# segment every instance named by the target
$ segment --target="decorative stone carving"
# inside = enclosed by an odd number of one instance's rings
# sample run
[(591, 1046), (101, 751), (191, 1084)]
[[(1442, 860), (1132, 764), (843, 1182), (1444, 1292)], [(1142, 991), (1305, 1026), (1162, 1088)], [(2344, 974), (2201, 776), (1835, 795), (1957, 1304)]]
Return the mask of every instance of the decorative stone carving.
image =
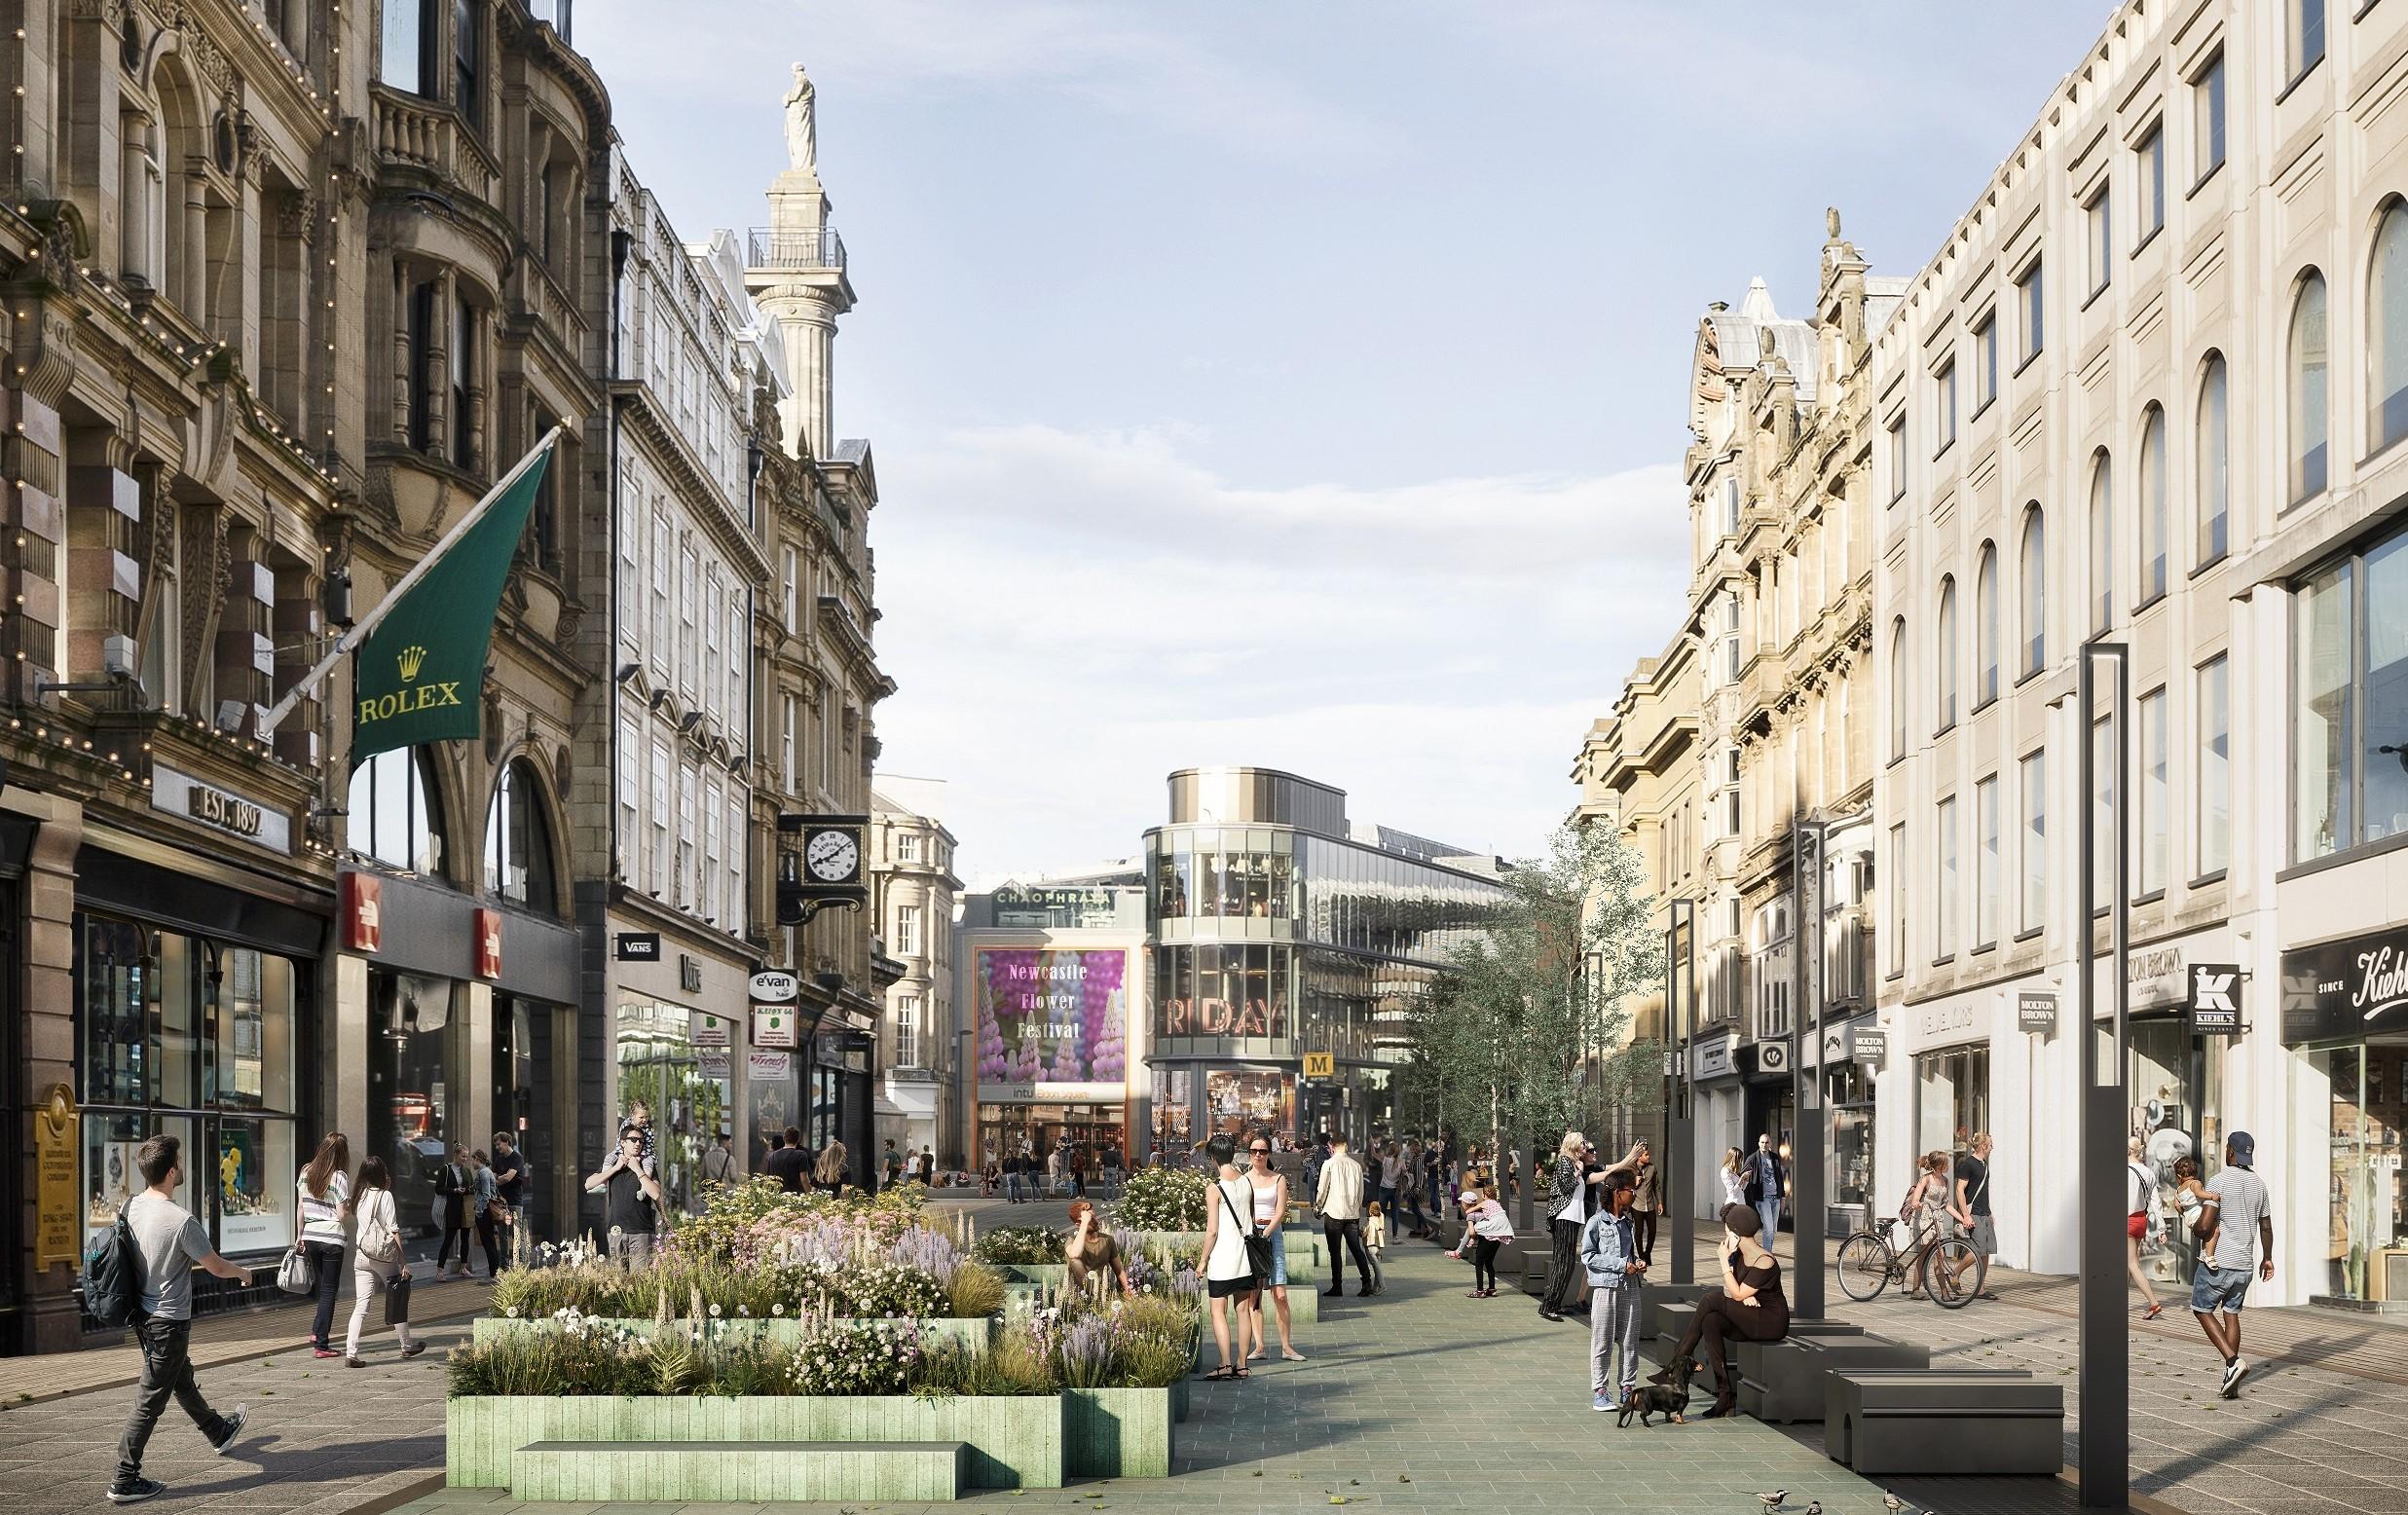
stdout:
[(223, 507), (196, 506), (179, 511), (184, 580), (182, 645), (195, 652), (186, 671), (185, 708), (208, 720), (214, 713), (201, 709), (205, 679), (212, 661), (203, 650), (213, 646), (214, 620), (233, 584), (231, 548), (226, 528), (226, 512)]

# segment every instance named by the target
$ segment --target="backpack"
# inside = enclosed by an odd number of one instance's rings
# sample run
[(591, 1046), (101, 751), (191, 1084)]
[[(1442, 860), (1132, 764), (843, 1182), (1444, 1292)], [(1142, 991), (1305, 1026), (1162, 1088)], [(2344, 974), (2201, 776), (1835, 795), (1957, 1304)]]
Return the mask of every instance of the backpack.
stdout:
[(122, 1206), (113, 1228), (87, 1256), (82, 1280), (86, 1311), (104, 1326), (121, 1327), (131, 1323), (136, 1313), (144, 1278), (144, 1267), (130, 1232), (126, 1210)]

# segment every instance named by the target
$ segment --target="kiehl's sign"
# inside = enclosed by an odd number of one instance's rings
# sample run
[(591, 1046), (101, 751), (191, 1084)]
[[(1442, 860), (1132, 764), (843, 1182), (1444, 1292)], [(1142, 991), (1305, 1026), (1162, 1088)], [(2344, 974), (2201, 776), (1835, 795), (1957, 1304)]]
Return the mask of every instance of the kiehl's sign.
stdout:
[(2343, 941), (2288, 950), (2281, 953), (2282, 1040), (2285, 1045), (2362, 1039), (2381, 1032), (2408, 1029), (2408, 925)]

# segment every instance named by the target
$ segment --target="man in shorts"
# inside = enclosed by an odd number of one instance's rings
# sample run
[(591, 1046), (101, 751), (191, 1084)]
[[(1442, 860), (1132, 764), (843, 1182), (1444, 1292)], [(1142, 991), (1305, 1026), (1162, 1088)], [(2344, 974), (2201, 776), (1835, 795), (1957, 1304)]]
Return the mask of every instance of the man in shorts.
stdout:
[[(1990, 1204), (1990, 1158), (1994, 1143), (1988, 1132), (1975, 1132), (1965, 1152), (1956, 1159), (1947, 1211), (1951, 1235), (1969, 1240), (1974, 1255), (1958, 1263), (1949, 1279), (1952, 1289), (1961, 1289), (1963, 1275), (1980, 1263), (1986, 1276), (1987, 1260), (1997, 1254), (1996, 1230)], [(1983, 1288), (1980, 1297), (1995, 1301), (1995, 1293)]]
[(2193, 1283), (2191, 1306), (2210, 1343), (2224, 1358), (2221, 1397), (2234, 1399), (2250, 1367), (2241, 1354), (2241, 1315), (2254, 1261), (2257, 1278), (2272, 1281), (2274, 1239), (2268, 1185), (2252, 1170), (2254, 1140), (2247, 1132), (2235, 1130), (2226, 1138), (2225, 1166), (2205, 1185), (2205, 1199), (2192, 1229), (2200, 1240), (2200, 1265)]

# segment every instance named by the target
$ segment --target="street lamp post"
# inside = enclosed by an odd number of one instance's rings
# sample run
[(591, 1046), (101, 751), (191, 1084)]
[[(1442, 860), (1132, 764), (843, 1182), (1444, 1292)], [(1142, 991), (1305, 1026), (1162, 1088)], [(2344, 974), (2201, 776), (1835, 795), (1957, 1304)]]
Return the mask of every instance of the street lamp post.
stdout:
[[(2124, 644), (2093, 640), (2082, 647), (2078, 677), (2081, 733), (2077, 948), (2080, 1093), (2080, 1218), (2078, 1488), (2082, 1509), (2124, 1510), (2129, 1500), (2130, 1415), (2130, 1348), (2124, 1225), (2128, 1202), (2124, 1141), (2128, 1120), (2130, 903), (2130, 830), (2126, 823), (2130, 766), (2129, 649)], [(2094, 934), (2097, 804), (2097, 670), (2100, 663), (2113, 664), (2108, 715), (2113, 737), (2109, 806), (2114, 831), (2110, 917), (2112, 1023), (2104, 1050), (2095, 1016)]]
[(1793, 866), (1796, 919), (1794, 938), (1796, 988), (1790, 1020), (1789, 1055), (1793, 1078), (1794, 1127), (1790, 1168), (1792, 1181), (1794, 1308), (1801, 1319), (1820, 1319), (1824, 1309), (1824, 1162), (1826, 1127), (1820, 1058), (1810, 1070), (1804, 1053), (1816, 1050), (1810, 1023), (1819, 1029), (1823, 983), (1820, 968), (1827, 822), (1816, 819), (1798, 822), (1793, 829)]
[[(1677, 898), (1667, 905), (1671, 917), (1665, 932), (1665, 1030), (1679, 1062), (1668, 1083), (1664, 1149), (1659, 1159), (1661, 1192), (1669, 1201), (1671, 1211), (1672, 1282), (1683, 1285), (1693, 1283), (1695, 1221), (1691, 1168), (1695, 1161), (1693, 1129), (1694, 1061), (1694, 901)], [(1687, 1022), (1685, 1029), (1681, 1017), (1685, 1011)]]

